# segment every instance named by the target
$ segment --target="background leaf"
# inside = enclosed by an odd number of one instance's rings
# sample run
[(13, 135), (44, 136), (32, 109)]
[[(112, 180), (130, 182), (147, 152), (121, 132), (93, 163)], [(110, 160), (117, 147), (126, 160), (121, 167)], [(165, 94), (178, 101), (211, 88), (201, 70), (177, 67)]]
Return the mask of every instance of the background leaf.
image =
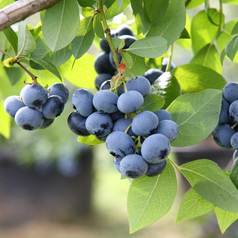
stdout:
[(232, 37), (231, 41), (230, 39), (225, 48), (226, 55), (232, 60), (233, 60), (235, 56), (238, 49), (238, 35), (234, 35), (236, 36)]
[(68, 1), (64, 0), (50, 8), (45, 11), (45, 15), (42, 24), (42, 30), (45, 41), (49, 47), (53, 52), (63, 48), (69, 44), (75, 37), (78, 31), (80, 22), (79, 13), (79, 6), (77, 0), (72, 0)]
[(143, 104), (141, 109), (145, 111), (150, 111), (154, 112), (161, 109), (163, 107), (165, 100), (161, 97), (155, 94), (150, 94), (146, 96), (145, 96), (144, 100), (144, 104)]
[(190, 188), (183, 197), (177, 214), (176, 221), (174, 222), (178, 223), (177, 222), (185, 220), (190, 219), (204, 215), (211, 211), (214, 207), (214, 205), (203, 198), (193, 189), (195, 188)]
[(9, 139), (10, 137), (11, 120), (11, 117), (5, 112), (3, 104), (4, 104), (4, 100), (1, 100), (1, 96), (0, 99), (0, 116), (1, 114), (0, 119), (0, 134), (2, 134), (5, 138)]
[(167, 108), (175, 99), (176, 98), (181, 95), (181, 89), (180, 85), (177, 80), (175, 76), (169, 72), (165, 72), (157, 79), (155, 81), (152, 86), (152, 93), (154, 93), (164, 98), (165, 102), (163, 108)]
[(196, 191), (198, 194), (211, 203), (220, 208), (227, 211), (234, 212), (238, 213), (238, 191), (224, 171), (214, 162), (210, 160), (202, 159), (201, 160), (197, 160), (184, 164), (180, 167), (180, 171), (186, 178)]
[(15, 33), (11, 27), (7, 27), (9, 28), (5, 28), (3, 31), (4, 34), (9, 42), (13, 48), (16, 55), (17, 55), (18, 49), (18, 37), (16, 33)]
[(130, 227), (130, 234), (136, 231), (153, 223), (166, 214), (171, 208), (173, 204), (177, 189), (176, 175), (174, 169), (170, 163), (167, 163), (166, 167), (162, 174), (154, 177), (148, 177), (144, 176), (140, 178), (133, 180), (128, 193), (127, 208)]
[(78, 138), (78, 142), (82, 143), (86, 145), (92, 146), (104, 143), (106, 142), (102, 141), (101, 141), (97, 139), (94, 135), (90, 135), (88, 136), (79, 136)]
[(164, 38), (155, 36), (156, 37), (147, 37), (143, 39), (140, 39), (134, 42), (127, 50), (134, 54), (142, 57), (155, 58), (161, 56), (167, 49), (167, 42)]
[(179, 66), (170, 71), (177, 79), (181, 87), (183, 93), (188, 93), (201, 91), (205, 89), (211, 88), (216, 89), (222, 89), (226, 84), (226, 82), (224, 78), (219, 74), (215, 71), (209, 68), (205, 67), (201, 65), (191, 64), (187, 64), (185, 65)]
[(218, 224), (222, 233), (224, 233), (228, 227), (238, 219), (238, 213), (234, 213), (227, 211), (225, 211), (217, 207), (215, 207), (215, 213), (217, 218)]
[(195, 93), (184, 94), (176, 98), (170, 105), (167, 109), (171, 114), (174, 121), (178, 124), (179, 128), (179, 133), (177, 138), (170, 145), (180, 147), (192, 145), (200, 142), (207, 138), (211, 133), (214, 129), (218, 123), (220, 110), (221, 108), (222, 92), (219, 90), (207, 89), (201, 92)]

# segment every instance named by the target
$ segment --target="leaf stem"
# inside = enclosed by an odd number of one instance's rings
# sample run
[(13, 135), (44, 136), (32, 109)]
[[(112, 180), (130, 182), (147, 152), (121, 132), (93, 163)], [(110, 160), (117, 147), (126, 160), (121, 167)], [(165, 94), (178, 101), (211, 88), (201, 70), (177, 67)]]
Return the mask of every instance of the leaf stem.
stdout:
[(111, 50), (112, 55), (115, 63), (116, 67), (117, 68), (119, 64), (118, 59), (116, 53), (116, 49), (112, 41), (112, 36), (111, 38), (110, 30), (108, 26), (104, 12), (102, 0), (99, 0), (99, 11), (101, 15), (101, 18), (103, 23), (103, 27), (106, 34), (106, 39), (108, 43)]
[(173, 49), (173, 43), (170, 47), (169, 61), (168, 62), (165, 72), (170, 71), (172, 59)]
[(34, 82), (35, 83), (37, 83), (37, 77), (32, 74), (28, 69), (25, 69), (27, 68), (23, 66), (20, 62), (16, 61), (15, 63), (16, 63), (28, 74), (29, 74)]
[(178, 170), (180, 171), (180, 166), (179, 166), (175, 163), (169, 158), (167, 158), (172, 165)]
[(14, 58), (14, 57), (7, 53), (7, 52), (0, 48), (0, 52), (1, 52), (6, 55), (10, 58)]

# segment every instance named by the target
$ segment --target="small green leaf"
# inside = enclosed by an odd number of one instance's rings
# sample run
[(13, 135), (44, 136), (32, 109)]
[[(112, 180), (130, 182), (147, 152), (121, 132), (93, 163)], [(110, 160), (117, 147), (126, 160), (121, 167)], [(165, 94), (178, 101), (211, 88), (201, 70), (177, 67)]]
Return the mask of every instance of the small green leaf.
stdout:
[(152, 86), (152, 93), (155, 94), (156, 94), (164, 98), (165, 102), (164, 107), (162, 108), (167, 108), (175, 99), (176, 98), (181, 95), (181, 89), (179, 84), (175, 76), (169, 72), (165, 72), (157, 79), (155, 81)]
[(234, 58), (238, 49), (238, 35), (235, 35), (235, 36), (231, 38), (231, 39), (227, 44), (225, 48), (226, 55), (233, 61)]
[(83, 56), (88, 50), (92, 44), (95, 34), (94, 35), (93, 24), (93, 17), (89, 17), (81, 20), (80, 25), (79, 31), (77, 35), (71, 44), (72, 46), (72, 51), (75, 58), (77, 59)]
[(238, 21), (235, 21), (236, 23), (233, 28), (231, 33), (232, 35), (237, 34), (238, 34)]
[(126, 52), (122, 52), (120, 53), (123, 58), (125, 62), (127, 67), (130, 68), (132, 67), (133, 63), (132, 57)]
[(31, 60), (36, 63), (40, 65), (45, 69), (49, 71), (61, 80), (62, 80), (61, 76), (58, 70), (52, 63), (42, 59), (32, 58), (28, 58)]
[(172, 44), (179, 36), (185, 26), (186, 16), (185, 6), (184, 1), (178, 0), (171, 0), (169, 4), (168, 8), (166, 12), (162, 18), (159, 21), (152, 25), (147, 34), (147, 38), (149, 36), (158, 36), (162, 37), (167, 40), (167, 42), (168, 46)]
[[(116, 49), (120, 47), (120, 45), (124, 45), (125, 45), (125, 44), (124, 40), (122, 39), (120, 39), (116, 37), (112, 37), (112, 41), (114, 46), (115, 46)], [(125, 46), (121, 47), (123, 48)], [(122, 43), (124, 42), (124, 44)]]
[(8, 5), (14, 2), (14, 0), (0, 0), (0, 9), (3, 8)]
[(223, 0), (222, 2), (224, 3), (231, 4), (238, 5), (238, 0)]
[(123, 5), (123, 0), (116, 0), (117, 2), (118, 8), (120, 11)]
[(20, 23), (18, 29), (18, 54), (20, 54), (22, 56), (28, 55), (34, 51), (36, 47), (36, 43), (31, 33), (27, 27), (26, 24), (22, 23)]
[[(192, 21), (191, 29), (192, 45), (193, 50), (195, 54), (206, 45), (212, 41), (215, 36), (217, 32), (219, 27), (215, 25), (210, 21), (208, 16), (205, 10), (202, 11), (201, 11), (196, 15), (195, 15)], [(217, 14), (217, 12), (214, 12), (214, 14)]]
[(148, 177), (144, 176), (133, 180), (128, 193), (127, 204), (128, 215), (130, 228), (130, 234), (136, 231), (153, 223), (166, 214), (171, 208), (173, 204), (176, 195), (177, 187), (176, 175), (174, 169), (170, 163), (167, 163), (166, 167), (162, 174), (154, 177)]
[(155, 36), (156, 37), (146, 37), (146, 38), (135, 41), (127, 50), (134, 54), (142, 57), (155, 58), (160, 56), (167, 51), (167, 42), (164, 38)]
[(4, 108), (4, 100), (1, 100), (1, 97), (0, 100), (0, 116), (1, 114), (0, 119), (0, 134), (2, 134), (5, 138), (9, 139), (10, 137), (11, 118), (5, 111)]
[(4, 28), (3, 32), (12, 47), (13, 47), (15, 54), (17, 54), (18, 50), (18, 39), (17, 35), (14, 30), (10, 27), (9, 27), (5, 29)]
[(233, 163), (232, 168), (231, 166), (230, 176), (231, 180), (238, 190), (238, 159), (236, 159)]
[(86, 18), (91, 16), (95, 13), (95, 9), (91, 7), (83, 7), (81, 12), (84, 17)]
[(165, 100), (161, 97), (155, 94), (151, 94), (147, 95), (144, 99), (144, 104), (143, 104), (141, 109), (144, 111), (150, 111), (154, 112), (161, 109), (163, 107)]
[(123, 0), (123, 4), (121, 8), (119, 9), (117, 2), (117, 1), (114, 0), (110, 7), (108, 7), (108, 9), (106, 13), (105, 12), (106, 19), (110, 19), (119, 14), (123, 12), (128, 5), (130, 4), (130, 0)]
[(204, 3), (204, 0), (191, 0), (187, 6), (186, 8), (189, 9), (195, 8), (199, 6)]
[(200, 50), (198, 52), (191, 61), (190, 63), (193, 64), (197, 64), (202, 65), (206, 67), (210, 68), (214, 70), (218, 73), (221, 74), (222, 72), (222, 67), (220, 61), (220, 57), (218, 52), (214, 44), (208, 44), (205, 46)]
[(223, 66), (223, 62), (226, 55), (225, 49), (221, 52), (220, 57), (220, 61)]
[(192, 188), (187, 191), (182, 200), (177, 214), (176, 221), (175, 220), (176, 223), (184, 220), (190, 219), (204, 215), (211, 211), (214, 207), (214, 205), (203, 198), (193, 189), (195, 188)]
[(167, 109), (171, 114), (174, 121), (178, 124), (179, 128), (179, 134), (177, 138), (170, 145), (180, 147), (192, 145), (198, 143), (202, 141), (209, 136), (214, 129), (218, 123), (219, 119), (219, 115), (221, 108), (222, 92), (219, 90), (211, 89), (207, 89), (201, 92), (184, 94), (176, 98), (170, 105)]
[(42, 22), (42, 30), (45, 41), (49, 47), (53, 52), (63, 48), (71, 43), (71, 42), (75, 37), (77, 33), (79, 28), (80, 20), (79, 13), (80, 15), (79, 6), (77, 0), (72, 0), (68, 1), (64, 0), (56, 4), (53, 7), (46, 9), (44, 18)]
[(214, 162), (210, 160), (205, 159), (196, 160), (182, 165), (179, 170), (183, 174), (199, 195), (211, 203), (220, 208), (227, 211), (238, 213), (238, 191), (224, 171)]
[(91, 88), (95, 88), (95, 79), (97, 75), (94, 68), (94, 63), (95, 57), (86, 53), (80, 59), (76, 60), (72, 57), (65, 63), (59, 67), (60, 71), (64, 78), (71, 82), (73, 84), (79, 87), (93, 89)]
[(222, 233), (224, 233), (231, 224), (235, 222), (238, 218), (238, 213), (228, 212), (230, 211), (225, 211), (217, 207), (215, 207), (215, 212), (218, 222), (218, 224)]
[(183, 93), (188, 93), (202, 91), (202, 90), (210, 88), (215, 89), (222, 89), (226, 84), (226, 80), (219, 74), (215, 71), (209, 68), (205, 67), (201, 65), (193, 64), (187, 64), (185, 65), (179, 66), (175, 68), (171, 71), (177, 79), (181, 87)]
[(82, 136), (79, 136), (78, 138), (78, 142), (82, 143), (86, 145), (92, 146), (104, 143), (106, 142), (102, 141), (101, 141), (97, 139), (94, 135), (90, 135), (86, 137)]
[(181, 33), (179, 37), (179, 39), (183, 38), (184, 39), (190, 39), (191, 38), (189, 33), (188, 32), (188, 31), (185, 27), (184, 29)]
[(105, 39), (105, 36), (103, 27), (101, 22), (101, 18), (99, 14), (98, 14), (94, 16), (93, 23), (93, 27), (94, 31), (97, 35), (99, 38)]
[(80, 6), (85, 7), (90, 7), (97, 1), (95, 0), (77, 0)]

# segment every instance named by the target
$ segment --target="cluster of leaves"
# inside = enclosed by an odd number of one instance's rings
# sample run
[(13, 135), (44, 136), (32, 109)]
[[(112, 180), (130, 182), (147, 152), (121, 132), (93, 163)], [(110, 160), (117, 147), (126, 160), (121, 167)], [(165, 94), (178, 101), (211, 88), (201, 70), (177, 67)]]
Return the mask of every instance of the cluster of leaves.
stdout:
[[(41, 12), (41, 21), (36, 27), (31, 27), (24, 21), (19, 23), (17, 32), (10, 27), (0, 32), (0, 48), (23, 64), (34, 74), (40, 77), (43, 83), (50, 83), (64, 79), (79, 87), (93, 89), (96, 75), (93, 66), (95, 56), (87, 53), (91, 46), (97, 47), (99, 38), (105, 38), (105, 20), (113, 26), (112, 18), (125, 10), (127, 6), (131, 4), (138, 40), (121, 54), (127, 66), (127, 70), (136, 75), (143, 75), (148, 68), (161, 68), (161, 58), (167, 56), (171, 59), (174, 42), (188, 49), (192, 48), (194, 56), (189, 64), (178, 66), (172, 70), (170, 76), (165, 79), (159, 78), (153, 85), (153, 93), (164, 98), (163, 104), (160, 97), (149, 96), (144, 107), (148, 110), (166, 108), (171, 114), (174, 121), (178, 124), (180, 133), (176, 140), (172, 142), (172, 146), (182, 147), (199, 143), (209, 136), (218, 123), (221, 106), (222, 93), (221, 89), (225, 86), (226, 82), (222, 75), (222, 63), (225, 57), (238, 62), (237, 54), (238, 21), (225, 22), (225, 17), (222, 10), (223, 3), (238, 4), (238, 0), (220, 0), (219, 10), (209, 7), (209, 0), (189, 0), (185, 1), (177, 0), (164, 1), (150, 0), (64, 0), (51, 8)], [(192, 188), (184, 195), (177, 215), (176, 222), (203, 215), (214, 209), (222, 233), (238, 218), (238, 191), (229, 177), (229, 171), (225, 172), (214, 163), (206, 159), (194, 161), (179, 166), (169, 159), (165, 171), (160, 175), (152, 178), (144, 177), (132, 181), (128, 196), (128, 213), (131, 233), (151, 224), (163, 216), (171, 209), (176, 195), (177, 185), (175, 169), (179, 170), (191, 184)], [(0, 72), (0, 133), (9, 138), (10, 120), (3, 110), (3, 99), (19, 91), (26, 76), (21, 68), (15, 65), (10, 68), (2, 68)], [(205, 3), (205, 8), (196, 14), (191, 21), (186, 11)], [(94, 137), (89, 139), (79, 138), (79, 141), (90, 144), (96, 144)], [(123, 44), (119, 41), (114, 39), (113, 44), (117, 48)], [(13, 1), (0, 1), (0, 6), (3, 7)], [(0, 52), (0, 57), (3, 62), (8, 57)], [(104, 5), (105, 12), (97, 10)]]

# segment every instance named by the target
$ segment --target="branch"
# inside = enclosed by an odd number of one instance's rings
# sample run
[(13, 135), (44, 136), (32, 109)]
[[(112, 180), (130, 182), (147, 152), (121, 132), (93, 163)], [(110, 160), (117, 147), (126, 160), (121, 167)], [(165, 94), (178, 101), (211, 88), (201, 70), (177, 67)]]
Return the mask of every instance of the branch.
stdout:
[(0, 31), (3, 30), (8, 27), (15, 23), (20, 21), (35, 13), (40, 11), (51, 7), (62, 0), (20, 0), (10, 5), (9, 5), (2, 9), (0, 9)]

